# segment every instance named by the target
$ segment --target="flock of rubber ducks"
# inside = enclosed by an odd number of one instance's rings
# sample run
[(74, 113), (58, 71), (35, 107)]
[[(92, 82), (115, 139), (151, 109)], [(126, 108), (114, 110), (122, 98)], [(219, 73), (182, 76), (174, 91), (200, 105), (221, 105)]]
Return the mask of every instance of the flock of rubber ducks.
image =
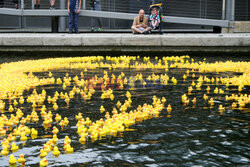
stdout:
[[(165, 109), (169, 118), (172, 111), (171, 104), (166, 105), (166, 97), (158, 98), (154, 95), (152, 104), (144, 104), (140, 105), (134, 110), (130, 110), (132, 103), (131, 93), (127, 90), (124, 102), (119, 101), (115, 101), (114, 90), (124, 89), (128, 85), (132, 90), (139, 85), (146, 88), (148, 84), (155, 85), (176, 85), (182, 80), (178, 80), (173, 76), (168, 76), (167, 72), (172, 68), (187, 69), (182, 78), (183, 80), (192, 79), (192, 83), (189, 86), (186, 94), (182, 95), (181, 100), (184, 106), (191, 103), (195, 107), (197, 101), (196, 97), (191, 98), (195, 91), (200, 90), (205, 88), (206, 93), (203, 96), (204, 101), (212, 107), (214, 106), (214, 98), (208, 96), (211, 94), (219, 94), (224, 95), (226, 90), (230, 87), (237, 87), (237, 91), (240, 92), (250, 85), (250, 63), (246, 62), (234, 62), (230, 61), (224, 62), (207, 63), (205, 61), (196, 62), (188, 56), (175, 56), (159, 58), (143, 57), (127, 56), (113, 57), (93, 56), (91, 57), (64, 58), (32, 60), (0, 64), (0, 109), (2, 113), (0, 117), (0, 136), (2, 137), (1, 146), (2, 146), (1, 155), (6, 156), (15, 152), (20, 148), (14, 141), (20, 141), (24, 142), (39, 137), (38, 130), (27, 125), (42, 123), (44, 129), (51, 132), (52, 136), (40, 149), (40, 166), (47, 166), (48, 164), (46, 157), (50, 151), (56, 158), (62, 153), (68, 154), (74, 152), (74, 148), (71, 145), (71, 140), (69, 136), (65, 136), (63, 148), (58, 147), (57, 143), (58, 139), (57, 134), (62, 130), (68, 126), (70, 120), (66, 117), (62, 117), (59, 111), (61, 107), (70, 107), (71, 101), (75, 98), (80, 98), (83, 102), (90, 101), (97, 89), (102, 91), (100, 98), (102, 100), (108, 100), (116, 105), (112, 111), (107, 111), (102, 104), (100, 107), (100, 114), (105, 113), (105, 116), (99, 120), (92, 120), (80, 112), (74, 116), (77, 121), (77, 133), (79, 136), (79, 143), (84, 144), (88, 141), (95, 141), (112, 136), (117, 137), (124, 131), (134, 124), (157, 116)], [(232, 94), (225, 96), (225, 100), (232, 102), (231, 108), (242, 110), (250, 103), (250, 95), (246, 94)], [(152, 69), (158, 72), (145, 76), (137, 71), (135, 75), (127, 76), (122, 72), (117, 76), (108, 72), (118, 68), (128, 68), (136, 70), (141, 70)], [(71, 77), (67, 72), (63, 78), (55, 78), (51, 71), (59, 69), (83, 69), (79, 76)], [(52, 96), (47, 95), (45, 88), (39, 94), (36, 87), (50, 85), (58, 85), (63, 91), (56, 91)], [(235, 72), (243, 74), (232, 77), (212, 77), (200, 75), (195, 75), (212, 72), (218, 73), (223, 72)], [(24, 154), (21, 154), (18, 159), (12, 154), (9, 156), (9, 164), (14, 165), (18, 163), (25, 165), (25, 160)], [(88, 78), (85, 76), (89, 70), (98, 68), (103, 69), (103, 75), (98, 77), (97, 75)], [(47, 77), (42, 78), (33, 74), (39, 72), (48, 72)], [(28, 105), (32, 112), (29, 114), (24, 112), (24, 105)], [(221, 104), (218, 109), (219, 113), (223, 114), (226, 108)], [(216, 85), (215, 89), (211, 89), (211, 85)], [(25, 96), (24, 92), (32, 92)], [(59, 104), (59, 100), (65, 102)], [(225, 89), (221, 86), (224, 85)]]

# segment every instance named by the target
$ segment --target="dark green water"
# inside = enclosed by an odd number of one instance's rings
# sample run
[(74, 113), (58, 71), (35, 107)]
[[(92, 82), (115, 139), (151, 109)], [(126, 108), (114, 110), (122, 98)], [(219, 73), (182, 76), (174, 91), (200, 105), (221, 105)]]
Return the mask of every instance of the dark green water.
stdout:
[[(231, 102), (225, 101), (225, 95), (238, 94), (250, 94), (249, 86), (245, 86), (241, 93), (238, 92), (237, 87), (232, 87), (228, 90), (225, 90), (225, 85), (209, 85), (212, 91), (216, 87), (220, 88), (224, 90), (224, 94), (218, 94), (210, 93), (209, 96), (215, 98), (215, 105), (212, 109), (203, 99), (203, 94), (206, 93), (206, 83), (202, 86), (201, 90), (194, 90), (189, 98), (197, 97), (197, 103), (195, 109), (191, 103), (185, 107), (181, 101), (181, 96), (187, 92), (188, 87), (192, 82), (191, 76), (184, 82), (182, 77), (186, 70), (172, 68), (166, 73), (170, 78), (175, 77), (178, 81), (178, 85), (173, 85), (147, 84), (145, 88), (141, 85), (137, 85), (134, 90), (130, 90), (130, 87), (125, 85), (123, 90), (114, 89), (115, 100), (113, 101), (100, 99), (101, 91), (97, 89), (91, 100), (85, 102), (76, 96), (67, 109), (63, 100), (58, 99), (58, 105), (66, 107), (60, 107), (58, 111), (54, 112), (68, 118), (70, 122), (66, 128), (58, 134), (58, 146), (61, 152), (60, 156), (56, 159), (51, 152), (46, 156), (50, 166), (153, 166), (218, 166), (249, 166), (250, 160), (250, 136), (249, 132), (250, 124), (249, 104), (243, 112), (237, 109), (233, 110), (228, 106), (231, 106)], [(132, 96), (132, 106), (129, 110), (136, 109), (138, 105), (142, 105), (145, 103), (152, 104), (152, 96), (165, 97), (167, 100), (166, 104), (171, 104), (173, 109), (170, 117), (164, 109), (158, 118), (150, 119), (134, 125), (130, 128), (134, 131), (125, 131), (120, 137), (111, 137), (93, 142), (87, 142), (83, 145), (78, 142), (79, 137), (77, 133), (75, 114), (82, 113), (85, 118), (89, 117), (93, 120), (97, 120), (104, 117), (105, 114), (100, 114), (100, 106), (103, 105), (106, 110), (111, 112), (119, 99), (122, 103), (126, 99), (125, 94), (129, 90)], [(39, 129), (39, 135), (37, 139), (27, 141), (24, 147), (20, 146), (22, 142), (16, 142), (21, 148), (13, 154), (17, 157), (22, 153), (25, 154), (27, 166), (38, 166), (40, 159), (40, 150), (49, 138), (45, 136), (53, 134), (49, 131), (45, 131), (41, 122), (38, 124), (29, 124), (28, 126)], [(164, 70), (153, 70), (117, 69), (109, 72), (109, 77), (112, 73), (118, 76), (122, 71), (127, 76), (135, 75), (141, 73), (146, 76), (153, 74), (160, 74), (165, 73)], [(220, 57), (216, 56), (206, 57), (193, 57), (197, 62), (206, 58), (207, 62), (224, 61), (228, 60), (239, 61), (249, 61), (249, 57), (236, 55)], [(74, 154), (63, 154), (63, 141), (67, 134), (72, 140), (71, 144), (74, 148)], [(52, 71), (54, 78), (63, 77), (67, 71), (72, 78), (76, 75), (80, 75), (81, 70), (57, 70), (59, 71)], [(63, 91), (62, 88), (55, 85), (49, 85), (37, 88), (38, 94), (44, 88), (48, 95), (54, 95), (55, 91)], [(201, 75), (209, 77), (231, 76), (241, 75), (237, 73), (196, 73), (195, 81)], [(85, 77), (102, 76), (104, 69), (94, 69), (84, 73)], [(0, 63), (20, 60), (33, 59), (30, 57), (15, 57), (13, 55), (11, 59), (7, 57), (1, 58)], [(0, 160), (1, 166), (8, 166), (8, 162), (9, 156), (5, 157), (0, 156)], [(225, 113), (221, 114), (217, 111), (220, 104), (227, 108)], [(28, 107), (23, 110), (25, 114), (30, 114), (33, 110)], [(34, 73), (40, 77), (45, 77), (48, 73)], [(31, 93), (31, 90), (25, 94)]]

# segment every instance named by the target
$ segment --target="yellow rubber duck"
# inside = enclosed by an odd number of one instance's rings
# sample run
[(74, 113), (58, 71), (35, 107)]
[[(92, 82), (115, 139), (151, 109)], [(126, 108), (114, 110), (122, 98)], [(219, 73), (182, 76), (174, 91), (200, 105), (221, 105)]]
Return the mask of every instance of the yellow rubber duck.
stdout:
[(214, 105), (214, 101), (213, 98), (210, 98), (209, 102), (208, 102), (212, 107)]
[(77, 113), (79, 114), (74, 117), (78, 120), (82, 119), (82, 113)]
[(193, 105), (195, 105), (197, 101), (196, 97), (194, 97), (193, 101), (192, 99)]
[(64, 126), (67, 126), (69, 122), (68, 118), (66, 117), (64, 117)]
[(40, 162), (40, 167), (44, 167), (48, 166), (48, 163), (46, 158), (43, 158)]
[(59, 122), (61, 120), (61, 116), (58, 114), (57, 113), (55, 118), (56, 122)]
[(14, 100), (13, 105), (15, 106), (19, 105), (18, 104), (17, 100)]
[(222, 106), (224, 105), (219, 105), (219, 109), (220, 111), (224, 111), (225, 109), (226, 108)]
[(205, 94), (204, 93), (203, 98), (205, 101), (208, 100), (208, 96)]
[(11, 145), (11, 150), (12, 152), (16, 152), (19, 148), (19, 146), (15, 145), (17, 144), (13, 142)]
[(219, 90), (217, 86), (214, 90), (214, 93), (217, 94), (218, 94)]
[(57, 135), (53, 135), (53, 138), (52, 139), (54, 144), (56, 144), (59, 139), (58, 140)]
[(11, 142), (15, 140), (17, 138), (11, 134), (9, 134), (7, 140), (8, 138), (9, 142)]
[(13, 106), (11, 105), (10, 105), (8, 110), (9, 112), (13, 112), (14, 110)]
[(68, 154), (74, 152), (73, 146), (72, 148), (70, 145), (71, 144), (68, 144), (65, 149), (66, 153)]
[(17, 160), (13, 154), (11, 154), (9, 160), (9, 164), (14, 165), (12, 164), (16, 164)]
[(22, 141), (27, 141), (28, 138), (25, 133), (22, 133), (20, 139)]
[(188, 87), (188, 91), (189, 95), (193, 90), (193, 87), (191, 86)]
[(60, 153), (60, 152), (57, 146), (54, 146), (52, 154), (56, 157), (58, 157)]
[(57, 78), (56, 82), (58, 85), (62, 84), (62, 82), (61, 78)]
[(52, 132), (55, 136), (59, 131), (57, 127), (53, 126), (52, 130), (53, 128)]
[(184, 82), (185, 81), (187, 77), (184, 73), (183, 78)]
[(22, 95), (19, 100), (19, 103), (22, 104), (24, 103), (24, 99)]
[(18, 163), (20, 163), (24, 164), (25, 162), (24, 154), (21, 154), (19, 158), (18, 159)]
[(65, 101), (67, 105), (68, 106), (69, 106), (70, 100), (70, 99), (71, 98), (67, 97), (66, 96)]
[(102, 113), (105, 112), (105, 107), (104, 109), (103, 104), (100, 108), (100, 112)]
[(93, 122), (88, 118), (90, 117), (87, 117), (85, 122), (87, 126), (91, 126), (89, 125)]
[(167, 108), (167, 112), (170, 113), (172, 110), (172, 108), (170, 104), (169, 104)]
[(81, 136), (79, 139), (80, 144), (81, 143), (85, 143), (86, 141), (86, 136)]
[(118, 109), (121, 107), (121, 102), (119, 100), (116, 105)]
[(68, 143), (67, 144), (71, 143), (71, 138), (70, 140), (69, 136), (65, 136), (65, 138), (64, 143)]
[(233, 109), (237, 108), (237, 103), (235, 102), (232, 103), (232, 107)]
[(38, 135), (38, 131), (36, 129), (32, 128), (31, 131), (31, 135), (34, 136)]
[(52, 73), (50, 71), (48, 75), (50, 77), (52, 77)]
[(1, 153), (3, 156), (7, 156), (9, 153), (8, 147), (3, 147), (3, 151), (2, 149)]
[(41, 158), (46, 157), (48, 153), (43, 149), (41, 149), (40, 152), (40, 156)]
[(53, 108), (55, 110), (59, 109), (58, 108), (58, 107), (57, 103), (54, 103)]
[(164, 103), (167, 101), (165, 97), (162, 97), (161, 102)]

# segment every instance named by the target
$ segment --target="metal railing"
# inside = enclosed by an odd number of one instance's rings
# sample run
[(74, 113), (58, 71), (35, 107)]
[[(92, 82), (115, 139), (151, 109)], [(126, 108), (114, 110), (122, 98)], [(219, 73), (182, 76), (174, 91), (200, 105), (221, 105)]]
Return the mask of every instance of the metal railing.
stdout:
[[(168, 17), (165, 17), (165, 21), (171, 23), (191, 24), (198, 25), (204, 25), (225, 27), (229, 27), (229, 21), (233, 21), (237, 18), (239, 14), (239, 10), (237, 7), (238, 3), (235, 4), (235, 0), (178, 0), (163, 0), (163, 14)], [(82, 9), (87, 9), (81, 11), (80, 16), (95, 17), (100, 17), (118, 19), (124, 19), (131, 20), (135, 16), (134, 14), (138, 13), (138, 10), (142, 8), (148, 13), (150, 2), (149, 0), (102, 0), (102, 12), (90, 11), (90, 0), (82, 0)], [(0, 7), (0, 14), (22, 16), (20, 17), (31, 16), (67, 16), (67, 11), (65, 10), (67, 7), (67, 0), (55, 0), (56, 10), (48, 11), (49, 7), (49, 1), (40, 1), (40, 10), (34, 10), (34, 0), (19, 0), (19, 10), (7, 10), (10, 8), (14, 8), (14, 3), (12, 3), (12, 0), (5, 0), (4, 7), (2, 10)], [(240, 16), (244, 15), (241, 11)], [(250, 18), (246, 15), (246, 19)], [(64, 22), (62, 18), (60, 22)]]

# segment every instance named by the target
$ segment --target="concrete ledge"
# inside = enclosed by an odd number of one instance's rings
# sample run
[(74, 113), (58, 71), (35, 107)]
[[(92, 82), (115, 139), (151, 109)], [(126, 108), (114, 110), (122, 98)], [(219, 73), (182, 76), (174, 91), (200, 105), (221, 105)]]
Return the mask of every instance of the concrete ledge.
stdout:
[(61, 54), (58, 52), (62, 52), (64, 53), (69, 52), (73, 53), (74, 52), (83, 52), (89, 54), (94, 53), (98, 54), (98, 53), (102, 54), (103, 53), (111, 54), (111, 55), (115, 52), (117, 52), (121, 54), (130, 53), (140, 53), (145, 52), (143, 53), (170, 52), (184, 52), (182, 53), (191, 52), (221, 52), (234, 53), (238, 52), (243, 53), (243, 52), (248, 53), (250, 53), (250, 47), (233, 47), (229, 46), (225, 47), (209, 46), (211, 47), (205, 46), (207, 47), (193, 46), (170, 46), (166, 47), (160, 46), (162, 47), (154, 46), (146, 46), (148, 47), (142, 46), (126, 46), (128, 47), (120, 46), (108, 46), (110, 47), (102, 46), (46, 46), (42, 47), (38, 46), (28, 46), (22, 47), (7, 46), (3, 47), (0, 47), (0, 53), (3, 52), (22, 52), (26, 54), (27, 53), (32, 52), (30, 53), (37, 52), (56, 52), (56, 54)]
[(108, 36), (102, 36), (98, 37), (94, 36), (84, 36), (82, 37), (82, 41), (81, 45), (84, 46), (120, 46), (121, 44), (121, 36), (114, 37)]
[(162, 40), (162, 46), (200, 46), (200, 40), (198, 36), (192, 36), (194, 37), (187, 36), (183, 35), (185, 36), (177, 36), (163, 37)]
[(30, 36), (26, 36), (22, 37), (17, 36), (15, 37), (2, 37), (2, 45), (7, 46), (40, 46), (38, 45), (42, 46), (43, 44), (43, 39), (41, 38), (35, 38)]
[[(160, 35), (156, 34), (146, 35), (120, 34), (111, 33), (107, 34), (102, 33), (80, 34), (53, 34), (39, 33), (35, 34), (25, 33), (8, 33), (0, 34), (0, 50), (4, 51), (14, 49), (16, 48), (26, 50), (30, 45), (32, 50), (36, 50), (40, 48), (43, 50), (52, 51), (55, 46), (59, 46), (57, 48), (62, 51), (66, 48), (70, 48), (70, 50), (86, 50), (93, 49), (93, 51), (97, 49), (99, 51), (112, 50), (116, 49), (120, 51), (127, 50), (132, 51), (133, 49), (136, 51), (149, 51), (148, 47), (156, 50), (158, 49), (164, 51), (164, 50), (169, 51), (182, 50), (182, 48), (186, 48), (197, 50), (203, 49), (213, 48), (212, 50), (222, 51), (223, 48), (228, 50), (238, 50), (237, 48), (248, 50), (250, 49), (250, 33), (222, 34), (168, 34)], [(7, 47), (6, 49), (3, 47)]]
[(121, 39), (121, 45), (124, 46), (162, 46), (162, 36), (158, 35), (153, 36), (151, 35), (145, 36), (147, 35), (135, 35), (131, 36), (122, 36)]
[(43, 42), (43, 45), (46, 46), (81, 46), (82, 43), (81, 38), (81, 37), (74, 36), (70, 38), (66, 37), (44, 37), (42, 38)]

